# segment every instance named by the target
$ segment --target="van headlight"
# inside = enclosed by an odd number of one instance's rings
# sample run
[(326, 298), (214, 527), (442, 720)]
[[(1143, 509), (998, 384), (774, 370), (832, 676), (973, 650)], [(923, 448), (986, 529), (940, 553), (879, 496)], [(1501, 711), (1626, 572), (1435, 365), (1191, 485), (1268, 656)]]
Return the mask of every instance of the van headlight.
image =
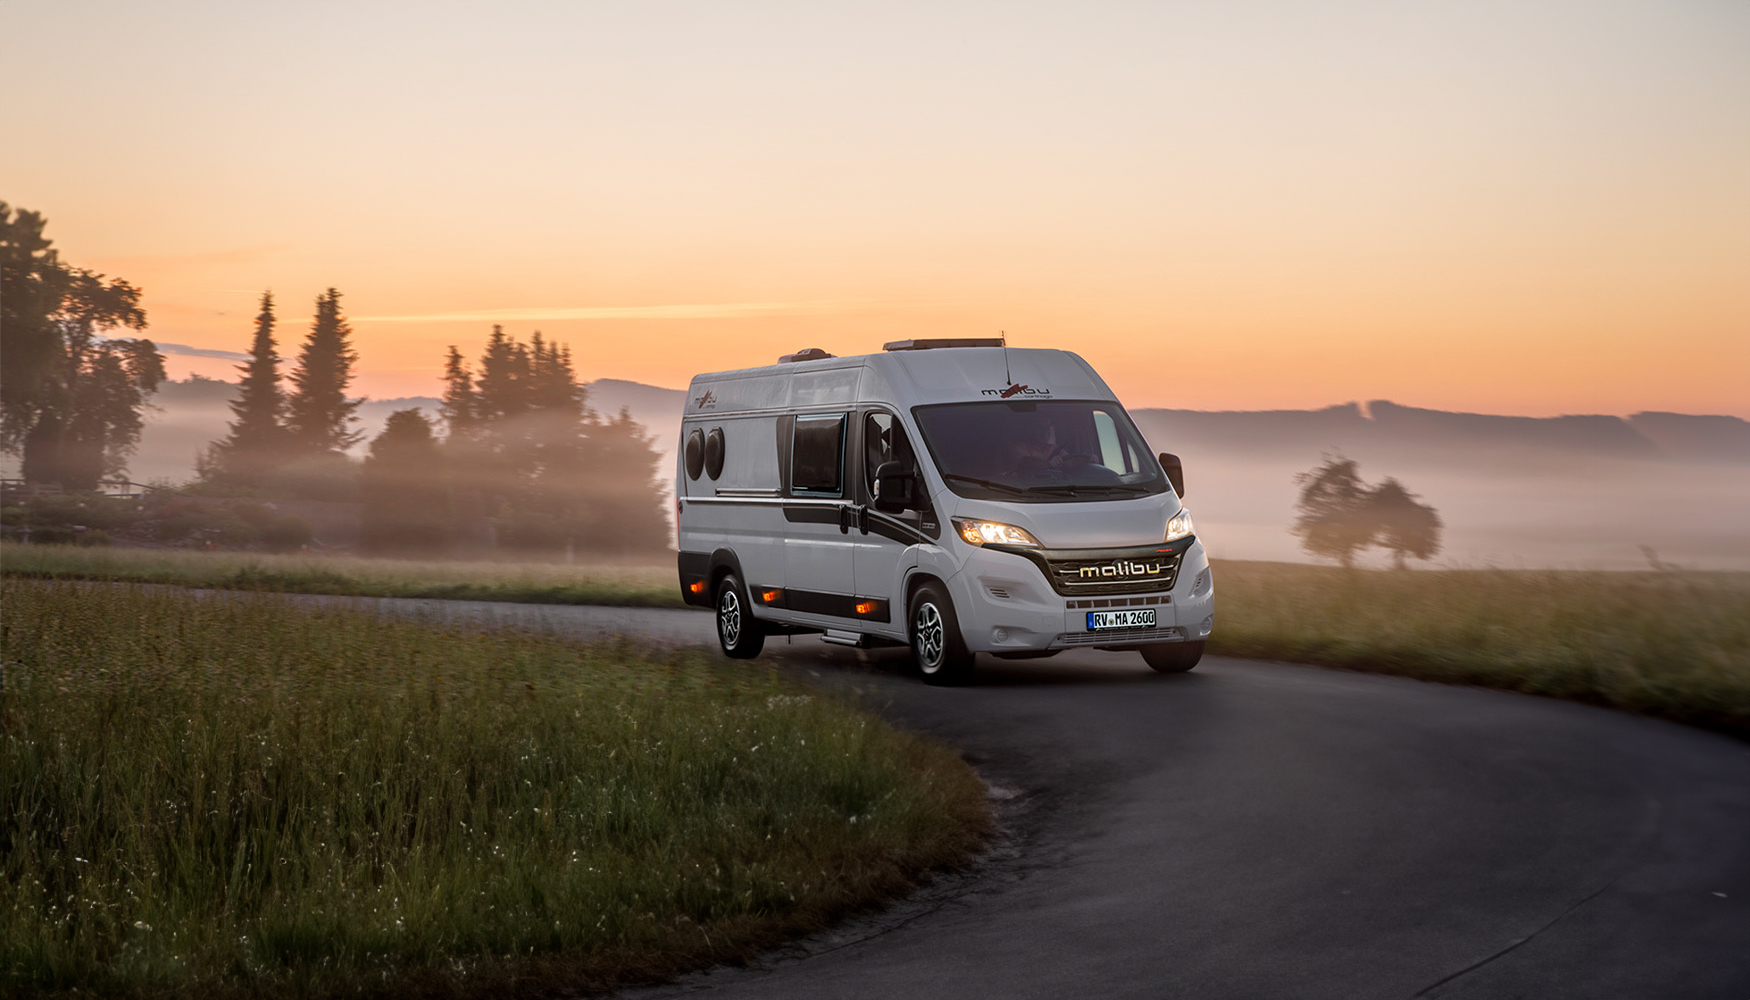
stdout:
[(1170, 542), (1192, 535), (1194, 531), (1192, 519), (1188, 509), (1182, 509), (1171, 518), (1166, 526), (1165, 541)]
[(971, 519), (954, 518), (952, 522), (962, 539), (974, 546), (993, 544), (1030, 547), (1040, 547), (1040, 542), (1024, 529), (1003, 523)]

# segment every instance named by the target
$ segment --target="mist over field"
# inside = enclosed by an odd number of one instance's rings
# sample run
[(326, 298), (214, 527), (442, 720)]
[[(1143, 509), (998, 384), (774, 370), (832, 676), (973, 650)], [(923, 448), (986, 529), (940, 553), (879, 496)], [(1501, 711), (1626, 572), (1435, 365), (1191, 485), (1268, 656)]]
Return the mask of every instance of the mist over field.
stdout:
[[(1216, 558), (1306, 561), (1287, 529), (1298, 490), (1292, 476), (1317, 464), (1322, 452), (1337, 450), (1357, 462), (1368, 481), (1393, 476), (1439, 511), (1445, 525), (1443, 552), (1427, 565), (1456, 567), (1650, 569), (1649, 547), (1662, 565), (1693, 569), (1750, 569), (1750, 423), (1737, 418), (1655, 414), (1537, 419), (1450, 413), (1377, 403), (1304, 411), (1218, 413), (1165, 410), (1134, 410), (1138, 424), (1155, 448), (1179, 453), (1186, 466), (1187, 498), (1205, 543)], [(1377, 551), (1363, 558), (1376, 566), (1389, 561)]]
[[(1308, 411), (1220, 412), (1155, 409), (1133, 410), (1138, 425), (1157, 450), (1177, 452), (1185, 462), (1188, 500), (1205, 543), (1216, 558), (1309, 561), (1288, 531), (1297, 490), (1293, 475), (1317, 465), (1324, 453), (1338, 450), (1356, 461), (1368, 481), (1393, 476), (1439, 511), (1445, 525), (1443, 552), (1427, 565), (1452, 567), (1642, 569), (1652, 566), (1644, 546), (1662, 563), (1689, 569), (1750, 569), (1750, 422), (1733, 417), (1667, 414), (1526, 418), (1422, 410), (1381, 401)], [(203, 446), (224, 434), (232, 385), (211, 380), (167, 382), (157, 396), (128, 475), (136, 482), (186, 481)], [(667, 478), (685, 392), (608, 378), (589, 383), (588, 406), (606, 416), (626, 410), (655, 437)], [(367, 400), (357, 411), (368, 442), (393, 410), (416, 407), (435, 417), (436, 397)], [(1384, 566), (1385, 555), (1371, 551), (1362, 562)]]

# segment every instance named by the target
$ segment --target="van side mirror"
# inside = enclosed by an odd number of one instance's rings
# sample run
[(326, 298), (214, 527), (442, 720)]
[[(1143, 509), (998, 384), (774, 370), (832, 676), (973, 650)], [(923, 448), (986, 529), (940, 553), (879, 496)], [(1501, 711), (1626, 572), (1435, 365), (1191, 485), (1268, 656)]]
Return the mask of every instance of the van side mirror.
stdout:
[(875, 509), (887, 513), (897, 513), (918, 508), (918, 478), (914, 470), (899, 461), (888, 461), (877, 467), (873, 488)]
[(1176, 494), (1183, 500), (1185, 494), (1184, 476), (1182, 462), (1177, 455), (1166, 453), (1159, 453), (1158, 458)]

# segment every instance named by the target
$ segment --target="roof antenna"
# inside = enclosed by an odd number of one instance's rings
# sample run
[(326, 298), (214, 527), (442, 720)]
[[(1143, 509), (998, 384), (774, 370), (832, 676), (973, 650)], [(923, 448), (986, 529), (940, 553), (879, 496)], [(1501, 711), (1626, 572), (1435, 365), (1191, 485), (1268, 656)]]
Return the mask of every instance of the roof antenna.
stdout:
[(1010, 378), (1009, 362), (1006, 343), (1006, 331), (999, 331), (999, 335), (1002, 341), (1003, 354), (1005, 365), (1005, 385), (1011, 385), (1015, 384), (1011, 376)]

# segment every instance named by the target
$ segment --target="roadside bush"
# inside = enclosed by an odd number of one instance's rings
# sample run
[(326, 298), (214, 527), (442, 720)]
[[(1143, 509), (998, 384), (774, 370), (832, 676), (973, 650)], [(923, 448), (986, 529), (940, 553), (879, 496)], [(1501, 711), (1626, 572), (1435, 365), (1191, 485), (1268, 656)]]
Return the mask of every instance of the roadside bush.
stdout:
[(313, 530), (306, 520), (296, 515), (287, 514), (276, 517), (261, 534), (262, 543), (271, 551), (280, 552), (294, 551), (310, 543), (313, 538)]

